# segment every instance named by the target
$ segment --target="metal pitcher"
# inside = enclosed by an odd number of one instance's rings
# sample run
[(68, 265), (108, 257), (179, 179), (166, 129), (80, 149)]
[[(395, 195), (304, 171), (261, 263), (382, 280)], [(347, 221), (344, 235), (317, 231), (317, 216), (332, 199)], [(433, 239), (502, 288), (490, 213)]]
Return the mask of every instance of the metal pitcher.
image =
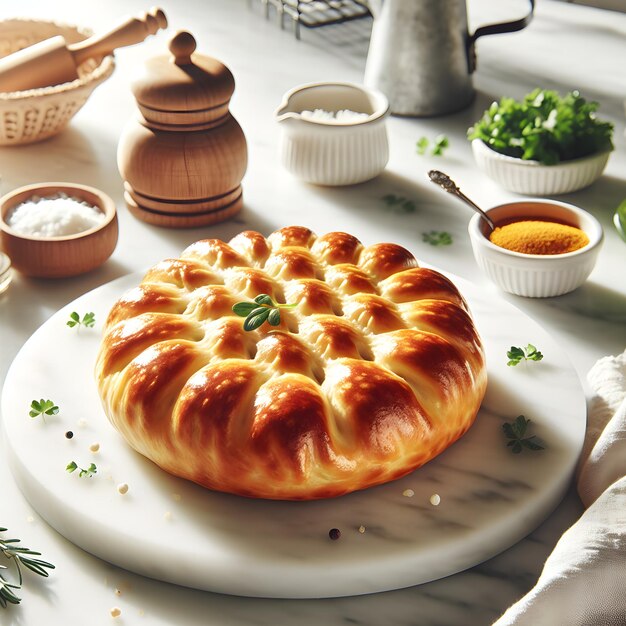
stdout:
[(467, 16), (465, 0), (370, 0), (370, 6), (375, 17), (365, 72), (365, 84), (387, 94), (393, 114), (412, 116), (434, 116), (448, 114), (462, 109), (471, 103), (475, 94), (471, 76), (476, 66), (475, 43), (480, 36), (518, 31), (526, 27), (534, 14), (535, 0), (530, 0), (530, 13), (522, 19), (510, 22), (480, 27), (472, 34), (468, 33)]

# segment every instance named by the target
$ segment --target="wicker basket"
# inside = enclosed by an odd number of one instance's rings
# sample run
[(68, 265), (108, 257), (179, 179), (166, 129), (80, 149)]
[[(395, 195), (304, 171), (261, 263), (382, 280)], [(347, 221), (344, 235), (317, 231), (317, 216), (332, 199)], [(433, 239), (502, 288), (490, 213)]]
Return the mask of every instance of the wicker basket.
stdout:
[[(73, 115), (82, 107), (93, 90), (112, 74), (114, 67), (113, 56), (107, 56), (101, 60), (91, 59), (81, 65), (78, 69), (79, 78), (71, 82), (48, 87), (16, 92), (0, 92), (0, 145), (17, 145), (37, 142), (57, 134), (66, 127)], [(68, 43), (75, 43), (84, 39), (92, 33), (88, 30), (73, 26), (44, 21), (23, 19), (0, 20), (0, 57), (54, 36), (62, 35)]]

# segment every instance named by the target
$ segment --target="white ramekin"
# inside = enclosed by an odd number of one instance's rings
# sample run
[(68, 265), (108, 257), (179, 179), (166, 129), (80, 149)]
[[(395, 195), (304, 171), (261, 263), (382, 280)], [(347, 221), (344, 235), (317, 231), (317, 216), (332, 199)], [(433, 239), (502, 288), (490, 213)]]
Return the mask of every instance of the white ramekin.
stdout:
[[(281, 129), (280, 144), (280, 159), (286, 169), (299, 178), (310, 183), (333, 186), (356, 184), (373, 178), (382, 172), (389, 160), (389, 148), (385, 122), (389, 112), (388, 99), (380, 91), (349, 83), (312, 83), (297, 87), (286, 93), (275, 117)], [(303, 111), (316, 109), (335, 111), (346, 109), (367, 114), (366, 118), (341, 123), (315, 119), (305, 119), (299, 114)]]
[(479, 168), (504, 188), (517, 193), (535, 195), (552, 195), (572, 192), (590, 185), (601, 176), (610, 155), (610, 151), (595, 154), (590, 156), (553, 165), (544, 165), (536, 161), (519, 159), (500, 154), (489, 147), (481, 139), (475, 139), (471, 142), (474, 156)]
[(477, 213), (472, 217), (468, 228), (474, 256), (479, 266), (493, 282), (506, 292), (527, 297), (550, 297), (568, 293), (583, 284), (593, 269), (603, 240), (603, 230), (597, 219), (587, 212), (573, 205), (551, 200), (522, 199), (491, 208), (486, 212), (497, 223), (510, 218), (529, 219), (546, 218), (560, 220), (582, 229), (589, 236), (589, 242), (585, 247), (569, 253), (554, 255), (537, 255), (514, 252), (493, 244), (489, 239), (489, 228)]

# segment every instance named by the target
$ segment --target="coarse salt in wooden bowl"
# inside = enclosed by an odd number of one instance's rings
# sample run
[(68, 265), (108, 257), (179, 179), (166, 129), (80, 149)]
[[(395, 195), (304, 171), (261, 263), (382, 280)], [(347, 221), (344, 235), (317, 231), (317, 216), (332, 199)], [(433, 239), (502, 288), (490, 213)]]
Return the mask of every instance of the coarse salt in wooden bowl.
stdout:
[[(100, 59), (89, 59), (78, 68), (79, 78), (73, 81), (47, 87), (22, 91), (8, 92), (0, 92), (0, 145), (20, 145), (40, 141), (56, 134), (65, 128), (71, 119), (82, 107), (94, 89), (111, 75), (114, 69), (114, 57), (110, 55)], [(57, 35), (63, 36), (68, 44), (82, 41), (91, 34), (90, 30), (54, 22), (28, 19), (11, 19), (0, 21), (0, 58), (16, 51)]]
[[(118, 236), (118, 222), (115, 204), (110, 197), (98, 189), (80, 184), (51, 182), (35, 184), (19, 188), (0, 198), (0, 247), (10, 258), (14, 269), (28, 276), (47, 278), (61, 278), (81, 274), (97, 268), (110, 257), (116, 247)], [(65, 194), (70, 198), (76, 198), (100, 210), (105, 217), (102, 223), (90, 229), (71, 235), (48, 237), (21, 234), (15, 231), (7, 222), (9, 216), (16, 206), (34, 197), (45, 198)]]

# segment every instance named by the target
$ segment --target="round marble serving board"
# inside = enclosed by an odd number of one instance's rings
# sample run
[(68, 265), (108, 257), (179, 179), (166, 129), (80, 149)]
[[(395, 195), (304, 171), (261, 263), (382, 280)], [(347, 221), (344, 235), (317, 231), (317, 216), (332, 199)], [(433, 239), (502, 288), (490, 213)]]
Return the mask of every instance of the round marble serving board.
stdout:
[[(355, 595), (407, 587), (453, 574), (494, 556), (533, 530), (556, 506), (564, 494), (582, 446), (587, 410), (581, 385), (564, 352), (538, 324), (511, 305), (459, 278), (452, 277), (469, 303), (486, 348), (489, 378), (488, 390), (475, 424), (461, 440), (428, 464), (400, 480), (335, 499), (309, 502), (285, 502), (254, 500), (211, 491), (169, 475), (131, 449), (109, 423), (101, 407), (93, 375), (102, 325), (115, 299), (140, 281), (141, 274), (132, 274), (89, 292), (56, 313), (29, 339), (15, 359), (3, 386), (2, 409), (9, 458), (15, 480), (30, 503), (52, 527), (78, 546), (116, 565), (154, 578), (196, 588), (238, 595), (293, 598)], [(531, 432), (546, 442), (546, 450), (511, 454), (500, 426), (521, 414), (531, 419)], [(545, 354), (544, 360), (507, 367), (506, 350), (532, 342)], [(58, 416), (30, 418), (28, 414), (32, 399), (51, 398), (61, 407)], [(95, 328), (70, 328), (65, 325), (71, 312), (96, 312)], [(90, 478), (67, 473), (65, 467), (72, 459), (82, 467), (96, 462), (98, 473)], [(340, 540), (329, 540), (331, 527), (341, 530)], [(125, 496), (117, 492), (120, 482), (130, 485)], [(438, 507), (429, 503), (432, 494), (441, 496)], [(101, 444), (97, 454), (89, 450), (92, 443)], [(64, 436), (69, 429), (75, 434), (71, 440)]]

